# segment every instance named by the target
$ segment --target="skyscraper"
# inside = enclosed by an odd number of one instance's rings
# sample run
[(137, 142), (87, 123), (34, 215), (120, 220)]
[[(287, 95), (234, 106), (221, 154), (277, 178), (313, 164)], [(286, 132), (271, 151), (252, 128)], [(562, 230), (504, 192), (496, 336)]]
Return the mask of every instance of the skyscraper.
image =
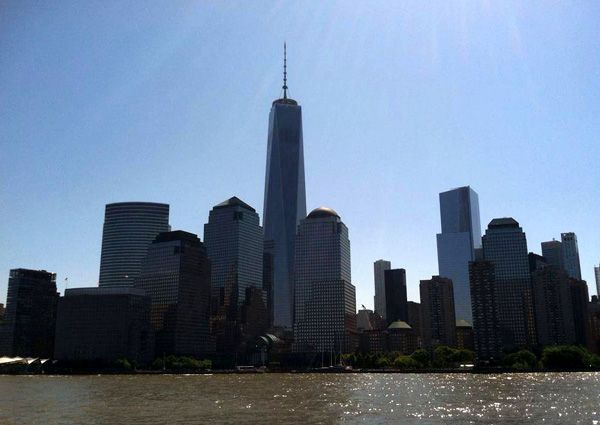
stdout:
[(301, 108), (296, 101), (287, 97), (287, 76), (285, 52), (284, 53), (284, 74), (283, 97), (274, 101), (270, 110), (263, 219), (265, 241), (272, 241), (273, 273), (272, 297), (273, 303), (273, 325), (291, 330), (293, 323), (293, 280), (293, 270), (296, 229), (299, 223), (306, 215), (306, 203)]
[(302, 221), (298, 228), (295, 258), (295, 314), (293, 350), (299, 352), (343, 351), (348, 352), (354, 350), (356, 326), (356, 309), (355, 288), (351, 283), (350, 246), (347, 229), (336, 212), (329, 208), (322, 207), (314, 210)]
[(376, 312), (384, 319), (386, 319), (386, 310), (385, 287), (385, 277), (384, 272), (391, 269), (391, 262), (386, 260), (381, 259), (374, 262), (374, 288), (375, 292), (374, 299), (374, 307)]
[(499, 323), (499, 316), (496, 292), (495, 273), (494, 264), (488, 261), (481, 260), (477, 260), (469, 263), (471, 298), (473, 317), (473, 326), (476, 357), (478, 363), (493, 363), (499, 361), (502, 355), (502, 344)]
[(599, 295), (600, 297), (600, 263), (598, 267), (595, 266), (594, 269), (596, 285), (597, 295)]
[(135, 287), (144, 290), (151, 303), (151, 323), (156, 335), (156, 357), (168, 354), (198, 356), (211, 352), (214, 348), (211, 342), (209, 325), (210, 315), (210, 265), (205, 248), (196, 234), (181, 231), (159, 233), (149, 247), (140, 274), (136, 280)]
[(562, 248), (562, 243), (556, 240), (541, 242), (542, 255), (546, 260), (547, 263), (556, 267), (560, 269), (564, 269), (563, 257)]
[(481, 248), (481, 231), (478, 200), (478, 195), (472, 188), (466, 186), (444, 192), (439, 194), (442, 232), (437, 235), (437, 244), (439, 275), (452, 280), (454, 291), (454, 299), (457, 319), (472, 320), (469, 282), (469, 262), (475, 260), (475, 249)]
[(406, 279), (406, 273), (404, 269), (392, 269), (384, 271), (384, 279), (387, 323), (390, 324), (395, 321), (401, 321), (408, 322), (408, 313)]
[(2, 341), (0, 341), (0, 355), (27, 357), (40, 357), (47, 358), (52, 357), (54, 349), (56, 311), (59, 294), (56, 289), (56, 275), (43, 270), (14, 269), (10, 270), (8, 286), (4, 328), (2, 332)]
[(564, 268), (570, 277), (581, 280), (581, 272), (578, 245), (576, 234), (572, 232), (561, 233), (562, 251), (562, 256), (564, 264)]
[(535, 346), (535, 327), (526, 236), (516, 220), (512, 218), (496, 218), (490, 222), (483, 238), (483, 247), (484, 259), (493, 263), (495, 271), (495, 292), (499, 323), (503, 345), (508, 348), (528, 347)]
[[(245, 323), (246, 318), (253, 320), (254, 312), (264, 311), (264, 319), (259, 321), (266, 324), (267, 318), (266, 306), (267, 298), (263, 291), (263, 233), (259, 223), (259, 216), (253, 208), (235, 196), (213, 207), (209, 214), (209, 219), (204, 228), (204, 241), (211, 264), (212, 274), (212, 284), (211, 319), (213, 334), (216, 338), (216, 348), (219, 353), (234, 355), (247, 339), (252, 337), (252, 331), (257, 323), (249, 324)], [(263, 305), (250, 305), (259, 303)]]
[(438, 276), (434, 276), (428, 280), (421, 280), (419, 285), (422, 314), (422, 332), (423, 342), (426, 347), (432, 347), (438, 345), (454, 346), (456, 342), (456, 326), (453, 284), (451, 280), (447, 278)]
[(142, 261), (146, 254), (148, 247), (158, 234), (169, 230), (169, 205), (165, 204), (144, 202), (123, 202), (123, 203), (106, 204), (103, 232), (99, 282), (99, 286), (133, 286), (135, 280), (139, 275)]

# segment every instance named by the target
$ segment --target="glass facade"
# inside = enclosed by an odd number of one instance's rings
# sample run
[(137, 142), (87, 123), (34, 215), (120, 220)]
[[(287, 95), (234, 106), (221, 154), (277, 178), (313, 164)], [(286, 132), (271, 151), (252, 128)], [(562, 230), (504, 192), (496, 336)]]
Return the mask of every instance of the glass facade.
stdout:
[(570, 277), (577, 279), (581, 279), (581, 272), (579, 255), (577, 237), (575, 233), (570, 232), (561, 234), (562, 248), (562, 256), (564, 264), (564, 268)]
[(355, 287), (351, 284), (350, 255), (350, 242), (348, 238), (348, 230), (334, 211), (326, 209), (317, 209), (301, 222), (297, 234), (295, 258), (295, 308), (294, 341), (293, 349), (298, 352), (340, 350), (351, 351), (356, 329), (356, 310)]
[(547, 264), (552, 265), (560, 269), (564, 269), (563, 259), (562, 255), (562, 244), (560, 241), (553, 240), (541, 243), (542, 255), (546, 260)]
[(509, 348), (534, 347), (536, 342), (527, 244), (526, 236), (516, 220), (512, 218), (499, 218), (491, 221), (483, 238), (484, 259), (493, 263), (495, 270), (495, 294), (497, 298), (498, 315), (501, 337), (504, 346)]
[(140, 275), (136, 280), (135, 287), (144, 290), (151, 301), (151, 321), (156, 337), (156, 357), (167, 354), (199, 356), (214, 350), (210, 340), (209, 324), (210, 316), (210, 266), (205, 247), (195, 234), (181, 231), (160, 233), (149, 247)]
[(278, 327), (291, 329), (293, 322), (293, 269), (295, 238), (298, 224), (306, 215), (306, 205), (301, 106), (291, 99), (279, 99), (274, 102), (270, 111), (264, 201), (264, 240), (272, 243), (273, 268), (272, 301), (272, 310), (273, 324)]
[(375, 312), (377, 312), (382, 318), (387, 319), (386, 310), (386, 303), (385, 280), (384, 272), (391, 269), (391, 262), (386, 260), (382, 259), (374, 262), (374, 291), (375, 289), (374, 304)]
[(148, 247), (159, 233), (169, 231), (169, 205), (157, 203), (136, 202), (106, 204), (103, 232), (100, 269), (99, 286), (132, 286), (141, 271), (141, 264), (146, 254)]
[(386, 310), (386, 318), (388, 325), (397, 320), (408, 322), (406, 277), (406, 273), (404, 269), (392, 269), (384, 271)]
[(475, 260), (475, 250), (481, 248), (481, 231), (478, 200), (478, 195), (474, 190), (467, 186), (444, 192), (439, 194), (442, 233), (437, 235), (437, 246), (439, 275), (451, 279), (453, 283), (456, 318), (472, 322), (472, 317), (469, 280), (469, 262)]

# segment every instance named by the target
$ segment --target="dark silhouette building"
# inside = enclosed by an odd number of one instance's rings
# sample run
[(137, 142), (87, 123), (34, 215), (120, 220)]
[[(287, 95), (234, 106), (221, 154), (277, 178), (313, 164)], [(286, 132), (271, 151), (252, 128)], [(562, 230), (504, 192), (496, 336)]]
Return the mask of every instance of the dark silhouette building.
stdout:
[(456, 321), (456, 347), (462, 349), (466, 349), (474, 351), (475, 347), (474, 342), (474, 337), (473, 326), (468, 322), (464, 320), (460, 319)]
[(95, 287), (67, 289), (64, 297), (59, 298), (56, 331), (55, 359), (73, 362), (113, 363), (117, 360), (125, 358), (137, 365), (148, 365), (154, 358), (154, 339), (150, 319), (150, 298), (145, 295), (143, 290), (127, 287)]
[(408, 321), (408, 315), (406, 279), (406, 273), (404, 269), (392, 269), (384, 271), (384, 279), (386, 311), (388, 325), (396, 321)]
[(573, 318), (575, 329), (575, 343), (584, 346), (590, 346), (591, 329), (590, 328), (588, 308), (590, 300), (586, 281), (580, 280), (581, 279), (569, 278), (569, 284), (573, 314)]
[(502, 358), (502, 344), (500, 332), (498, 307), (497, 300), (495, 278), (495, 268), (492, 262), (480, 260), (469, 263), (469, 269), (471, 292), (471, 298), (473, 322), (474, 342), (476, 357), (478, 363), (496, 363)]
[(284, 51), (284, 74), (283, 97), (273, 101), (269, 117), (269, 123), (263, 217), (265, 241), (271, 241), (268, 252), (273, 256), (273, 280), (271, 292), (274, 326), (290, 330), (294, 324), (293, 310), (294, 302), (293, 275), (296, 229), (300, 222), (306, 215), (306, 204), (302, 120), (301, 106), (287, 95), (286, 57)]
[(48, 358), (52, 357), (54, 350), (54, 344), (57, 302), (59, 295), (56, 289), (56, 275), (43, 270), (12, 269), (9, 275), (5, 319), (2, 328), (0, 346), (0, 355), (27, 357), (35, 357)]
[(182, 231), (173, 231), (159, 234), (148, 248), (147, 255), (143, 262), (140, 274), (135, 284), (136, 288), (143, 289), (151, 301), (151, 321), (156, 337), (156, 357), (172, 354), (179, 355), (201, 356), (215, 350), (211, 342), (209, 325), (210, 317), (210, 263), (204, 246), (195, 234)]
[(533, 306), (526, 236), (516, 220), (512, 218), (498, 218), (491, 221), (483, 238), (483, 249), (484, 259), (494, 264), (495, 287), (495, 296), (503, 347), (509, 349), (515, 349), (536, 346), (535, 321), (533, 310)]
[(408, 318), (407, 322), (415, 332), (418, 338), (420, 343), (422, 343), (422, 319), (421, 304), (413, 301), (407, 301), (407, 312)]
[(423, 344), (427, 347), (433, 347), (440, 345), (454, 346), (456, 342), (456, 325), (454, 305), (454, 295), (452, 282), (450, 279), (438, 276), (433, 276), (430, 280), (420, 280), (420, 293), (422, 317), (422, 330)]
[(145, 202), (120, 202), (106, 205), (102, 241), (99, 286), (133, 286), (136, 279), (140, 273), (142, 262), (146, 255), (148, 247), (159, 233), (169, 231), (169, 205), (165, 204)]
[(562, 243), (556, 240), (541, 242), (542, 255), (545, 259), (548, 265), (552, 265), (560, 269), (564, 269), (564, 265), (562, 249)]

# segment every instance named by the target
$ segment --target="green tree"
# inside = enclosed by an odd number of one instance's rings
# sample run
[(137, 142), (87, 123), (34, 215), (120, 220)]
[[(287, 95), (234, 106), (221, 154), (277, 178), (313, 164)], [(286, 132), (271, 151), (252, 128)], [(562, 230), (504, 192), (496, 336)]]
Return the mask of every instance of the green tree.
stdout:
[(542, 355), (541, 361), (544, 367), (551, 370), (564, 369), (581, 369), (590, 366), (590, 354), (585, 348), (578, 346), (562, 346), (553, 346), (544, 348)]
[(131, 364), (127, 358), (120, 358), (115, 362), (117, 367), (124, 370), (130, 370), (132, 369), (132, 365)]
[(421, 368), (425, 368), (429, 366), (430, 364), (430, 355), (426, 350), (422, 349), (419, 349), (415, 351), (410, 355), (410, 358), (417, 362)]
[(393, 363), (394, 367), (404, 370), (418, 369), (422, 367), (420, 363), (410, 356), (402, 355), (396, 357)]
[(503, 366), (516, 370), (528, 370), (535, 369), (537, 365), (537, 358), (534, 353), (527, 350), (521, 350), (514, 353), (507, 354), (503, 360)]

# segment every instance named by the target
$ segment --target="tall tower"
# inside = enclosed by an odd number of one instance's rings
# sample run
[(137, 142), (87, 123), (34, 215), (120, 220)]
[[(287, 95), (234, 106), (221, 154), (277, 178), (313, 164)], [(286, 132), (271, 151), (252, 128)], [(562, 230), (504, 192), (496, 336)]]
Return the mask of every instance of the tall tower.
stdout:
[(567, 233), (561, 233), (562, 251), (562, 256), (564, 263), (564, 267), (570, 277), (581, 280), (581, 272), (577, 238), (576, 234), (572, 232)]
[(596, 285), (596, 292), (599, 297), (600, 295), (600, 264), (596, 267), (595, 265), (594, 269)]
[(165, 204), (144, 202), (123, 202), (106, 205), (103, 231), (99, 283), (102, 287), (133, 286), (135, 280), (140, 274), (142, 262), (146, 255), (149, 246), (158, 234), (169, 230), (169, 205)]
[(306, 203), (301, 108), (296, 101), (287, 96), (287, 80), (286, 53), (284, 44), (284, 72), (283, 97), (274, 101), (270, 112), (264, 200), (264, 239), (271, 252), (267, 253), (272, 256), (273, 279), (270, 297), (273, 305), (273, 326), (291, 329), (293, 324), (293, 264), (294, 260), (296, 229), (299, 223), (306, 215)]
[(375, 312), (379, 314), (383, 319), (387, 319), (386, 304), (385, 281), (385, 271), (391, 269), (391, 262), (386, 260), (381, 259), (374, 262), (374, 288), (375, 292), (374, 301), (374, 308)]
[(469, 262), (475, 259), (475, 249), (481, 248), (481, 232), (478, 199), (477, 193), (469, 185), (444, 192), (439, 195), (442, 232), (437, 235), (437, 244), (439, 275), (451, 279), (453, 283), (454, 299), (457, 319), (472, 320), (469, 280)]

